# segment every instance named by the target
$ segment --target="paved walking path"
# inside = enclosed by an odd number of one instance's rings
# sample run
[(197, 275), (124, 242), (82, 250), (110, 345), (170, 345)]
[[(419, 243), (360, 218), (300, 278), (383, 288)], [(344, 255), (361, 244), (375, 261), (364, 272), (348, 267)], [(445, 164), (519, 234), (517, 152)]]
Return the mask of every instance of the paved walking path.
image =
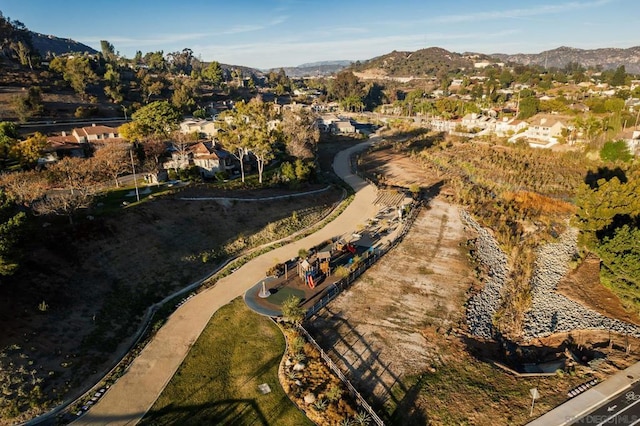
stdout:
[(368, 141), (339, 153), (334, 160), (333, 166), (336, 173), (356, 190), (356, 197), (340, 216), (312, 235), (254, 258), (232, 274), (220, 280), (211, 288), (190, 299), (174, 312), (152, 341), (145, 347), (126, 372), (87, 413), (72, 424), (77, 425), (132, 425), (137, 423), (150, 408), (174, 374), (190, 349), (207, 324), (211, 316), (221, 307), (243, 294), (264, 276), (268, 268), (279, 261), (295, 257), (301, 248), (307, 249), (326, 240), (355, 230), (376, 214), (377, 210), (375, 206), (376, 189), (351, 172), (349, 161), (351, 153), (367, 148), (378, 139), (375, 135)]

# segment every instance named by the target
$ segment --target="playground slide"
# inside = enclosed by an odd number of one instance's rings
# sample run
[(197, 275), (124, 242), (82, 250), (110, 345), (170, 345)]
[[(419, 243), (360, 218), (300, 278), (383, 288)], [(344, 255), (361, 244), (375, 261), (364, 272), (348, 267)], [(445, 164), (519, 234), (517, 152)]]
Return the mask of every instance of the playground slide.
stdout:
[(315, 284), (312, 276), (310, 274), (308, 277), (308, 284), (311, 289), (315, 288)]

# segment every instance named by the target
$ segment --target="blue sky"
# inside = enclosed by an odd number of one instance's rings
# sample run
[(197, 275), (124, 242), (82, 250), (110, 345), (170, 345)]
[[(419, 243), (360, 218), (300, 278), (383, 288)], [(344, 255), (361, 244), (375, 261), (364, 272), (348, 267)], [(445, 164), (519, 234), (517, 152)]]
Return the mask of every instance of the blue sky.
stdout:
[(163, 0), (1, 0), (0, 9), (5, 17), (21, 21), (32, 31), (73, 39), (100, 50), (100, 40), (109, 40), (122, 55), (132, 58), (137, 50), (144, 52), (162, 50), (166, 53), (190, 48), (203, 60), (265, 69), (325, 60), (364, 60), (397, 50), (411, 51), (434, 46), (461, 53), (468, 51), (487, 53), (534, 53), (562, 46), (582, 48), (616, 47), (625, 48), (640, 44), (640, 0), (580, 0), (512, 1), (368, 0), (208, 0), (173, 1)]

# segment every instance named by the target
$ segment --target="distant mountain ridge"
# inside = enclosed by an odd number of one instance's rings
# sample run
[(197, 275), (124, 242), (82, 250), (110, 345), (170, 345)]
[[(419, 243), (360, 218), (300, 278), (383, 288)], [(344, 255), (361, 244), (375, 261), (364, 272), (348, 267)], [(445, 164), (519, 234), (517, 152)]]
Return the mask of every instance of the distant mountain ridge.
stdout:
[(61, 38), (50, 35), (42, 34), (30, 31), (33, 46), (40, 54), (44, 59), (48, 56), (57, 56), (68, 53), (82, 53), (86, 52), (92, 54), (98, 53), (96, 50), (86, 45), (70, 39)]
[[(435, 75), (440, 72), (444, 71), (448, 72), (458, 69), (468, 69), (473, 68), (473, 61), (466, 56), (458, 53), (451, 52), (445, 49), (437, 47), (431, 47), (414, 51), (396, 51), (361, 62), (355, 63), (350, 67), (354, 72), (365, 73), (382, 77), (421, 77), (429, 75)], [(474, 54), (478, 61), (489, 57), (481, 54)]]
[[(346, 60), (333, 60), (329, 61), (322, 61), (302, 64), (295, 67), (284, 67), (282, 68), (287, 76), (291, 78), (312, 77), (320, 77), (334, 74), (349, 66), (354, 61)], [(278, 70), (281, 68), (277, 68), (273, 70)]]
[(498, 53), (489, 55), (507, 62), (513, 62), (528, 65), (534, 64), (542, 66), (562, 68), (570, 62), (579, 63), (585, 67), (593, 67), (600, 66), (604, 69), (615, 69), (624, 64), (626, 72), (631, 73), (640, 73), (640, 46), (623, 49), (617, 48), (582, 49), (563, 46), (558, 48), (534, 54), (504, 54)]

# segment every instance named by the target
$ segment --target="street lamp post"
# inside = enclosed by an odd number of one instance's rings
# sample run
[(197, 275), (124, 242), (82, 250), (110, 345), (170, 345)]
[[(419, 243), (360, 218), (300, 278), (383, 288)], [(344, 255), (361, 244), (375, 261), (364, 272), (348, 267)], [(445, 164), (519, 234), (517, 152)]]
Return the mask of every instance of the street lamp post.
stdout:
[(140, 201), (139, 192), (137, 184), (137, 180), (136, 175), (134, 162), (133, 155), (133, 149), (130, 150), (130, 155), (132, 167), (134, 183), (136, 196), (137, 202), (139, 202)]

